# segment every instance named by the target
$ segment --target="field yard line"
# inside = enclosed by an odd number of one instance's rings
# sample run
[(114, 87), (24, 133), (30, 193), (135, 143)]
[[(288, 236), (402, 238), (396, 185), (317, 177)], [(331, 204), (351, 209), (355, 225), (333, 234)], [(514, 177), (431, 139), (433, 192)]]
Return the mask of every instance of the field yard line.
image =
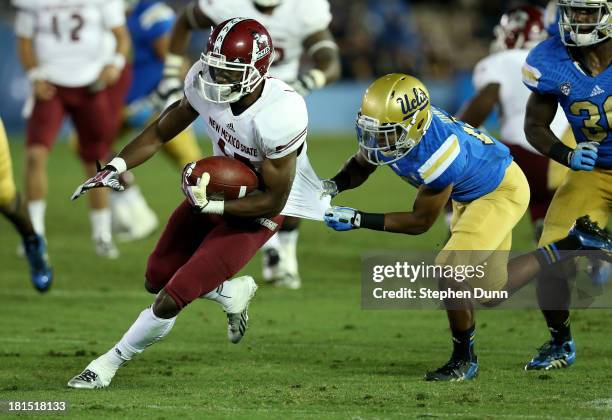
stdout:
[(585, 403), (586, 406), (598, 409), (605, 410), (612, 410), (612, 398), (600, 398), (602, 399), (598, 399), (591, 401), (589, 401), (586, 405)]

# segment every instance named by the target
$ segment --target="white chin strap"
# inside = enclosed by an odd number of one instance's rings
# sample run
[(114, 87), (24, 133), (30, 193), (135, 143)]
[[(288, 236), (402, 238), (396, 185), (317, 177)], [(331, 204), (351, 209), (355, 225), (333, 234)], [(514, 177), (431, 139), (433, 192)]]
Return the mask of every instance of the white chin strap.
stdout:
[(264, 7), (274, 7), (279, 5), (282, 1), (283, 0), (253, 0), (254, 3), (259, 6)]

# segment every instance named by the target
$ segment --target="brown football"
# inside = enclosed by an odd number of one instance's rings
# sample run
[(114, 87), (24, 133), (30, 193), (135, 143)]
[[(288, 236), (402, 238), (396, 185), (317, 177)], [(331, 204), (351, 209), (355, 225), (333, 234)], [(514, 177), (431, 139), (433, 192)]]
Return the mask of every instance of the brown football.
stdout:
[(210, 173), (210, 181), (207, 187), (207, 193), (209, 197), (228, 200), (240, 198), (250, 193), (258, 188), (259, 184), (258, 178), (255, 172), (248, 166), (244, 163), (236, 159), (224, 156), (212, 156), (197, 161), (192, 169), (188, 179), (189, 185), (195, 185), (204, 172)]

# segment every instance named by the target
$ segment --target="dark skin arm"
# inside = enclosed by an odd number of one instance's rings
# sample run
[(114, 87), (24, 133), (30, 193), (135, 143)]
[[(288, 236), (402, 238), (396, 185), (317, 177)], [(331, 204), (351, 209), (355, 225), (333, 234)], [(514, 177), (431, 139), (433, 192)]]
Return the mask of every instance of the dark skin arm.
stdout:
[(224, 205), (224, 213), (234, 216), (241, 217), (271, 217), (280, 213), (286, 204), (296, 171), (297, 151), (278, 159), (269, 159), (264, 161), (260, 171), (265, 185), (265, 190), (260, 194), (252, 195), (239, 199), (226, 201)]
[(193, 29), (202, 29), (214, 26), (212, 20), (205, 15), (198, 6), (197, 2), (193, 1), (180, 11), (171, 31), (169, 46), (169, 52), (176, 55), (183, 55), (187, 49), (187, 46)]
[[(326, 77), (326, 84), (332, 83), (340, 78), (341, 72), (340, 56), (338, 48), (332, 48), (327, 46), (323, 46), (314, 51), (311, 56), (314, 64), (314, 67), (322, 71)], [(321, 41), (330, 41), (335, 43), (333, 36), (329, 30), (326, 29), (321, 31), (314, 33), (306, 38), (303, 43), (303, 47), (304, 51), (309, 52), (311, 48)]]
[(367, 180), (371, 173), (375, 171), (377, 167), (367, 161), (361, 152), (358, 152), (347, 161), (342, 168), (331, 180), (335, 182), (340, 192), (346, 190), (355, 188), (363, 184)]
[(532, 92), (527, 103), (526, 114), (524, 125), (524, 129), (527, 139), (531, 145), (543, 154), (548, 156), (552, 146), (561, 142), (549, 128), (557, 112), (557, 101), (555, 97), (551, 95), (544, 95)]
[(385, 231), (399, 233), (414, 235), (418, 235), (427, 232), (435, 222), (446, 203), (449, 199), (452, 191), (452, 184), (442, 190), (434, 190), (424, 185), (419, 188), (414, 203), (412, 212), (385, 213)]
[(138, 166), (153, 156), (161, 147), (165, 143), (172, 139), (186, 128), (197, 118), (198, 114), (191, 106), (185, 97), (180, 101), (178, 101), (171, 105), (153, 122), (136, 137), (122, 149), (118, 156), (125, 161), (128, 169)]
[(479, 90), (476, 95), (469, 100), (459, 111), (456, 116), (457, 119), (467, 123), (474, 127), (478, 127), (482, 125), (495, 106), (499, 99), (499, 93), (500, 85), (497, 83), (491, 83)]

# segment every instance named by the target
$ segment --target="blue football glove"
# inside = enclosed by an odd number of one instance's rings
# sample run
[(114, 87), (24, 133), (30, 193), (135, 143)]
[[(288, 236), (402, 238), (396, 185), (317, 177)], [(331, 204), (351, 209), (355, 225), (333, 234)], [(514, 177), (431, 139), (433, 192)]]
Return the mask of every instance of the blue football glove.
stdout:
[(360, 214), (358, 210), (348, 207), (342, 207), (334, 206), (327, 209), (324, 216), (324, 221), (327, 226), (337, 231), (346, 231), (359, 228), (359, 224)]
[(576, 171), (580, 170), (585, 171), (592, 171), (595, 165), (597, 159), (599, 143), (597, 142), (580, 142), (570, 154), (568, 159), (570, 168)]

